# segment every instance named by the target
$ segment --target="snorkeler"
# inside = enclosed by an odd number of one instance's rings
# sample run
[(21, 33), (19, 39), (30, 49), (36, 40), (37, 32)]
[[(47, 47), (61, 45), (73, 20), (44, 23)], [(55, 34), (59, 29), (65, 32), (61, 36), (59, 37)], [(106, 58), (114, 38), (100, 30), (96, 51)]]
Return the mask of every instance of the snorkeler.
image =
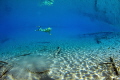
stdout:
[(53, 28), (47, 27), (49, 28), (42, 29), (41, 26), (37, 26), (41, 28), (38, 29), (34, 31), (40, 31), (49, 33), (51, 36), (51, 33), (50, 33), (52, 29)]

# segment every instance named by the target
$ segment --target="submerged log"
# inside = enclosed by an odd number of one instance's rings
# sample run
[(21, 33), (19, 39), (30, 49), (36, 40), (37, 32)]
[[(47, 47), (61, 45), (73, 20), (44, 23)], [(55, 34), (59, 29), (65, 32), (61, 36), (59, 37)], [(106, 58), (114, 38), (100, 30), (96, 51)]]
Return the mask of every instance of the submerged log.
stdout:
[(9, 66), (9, 68), (7, 68), (1, 73), (0, 78), (1, 78), (10, 71), (13, 67), (14, 66)]
[(35, 74), (46, 74), (50, 71), (49, 70), (41, 71), (32, 71), (28, 69), (25, 69), (29, 72)]
[(114, 60), (113, 62), (113, 58), (110, 57), (110, 62), (114, 64), (112, 64), (113, 70), (114, 70), (116, 75), (117, 75), (118, 77), (119, 73), (116, 66), (115, 65)]
[(117, 68), (114, 62), (113, 58), (110, 57), (110, 62), (100, 63), (103, 64), (111, 64), (113, 69), (115, 73), (115, 75), (119, 76), (119, 73)]
[(17, 56), (15, 57), (26, 56), (31, 54), (33, 53), (27, 53), (29, 54), (25, 54)]
[(0, 62), (1, 63), (9, 64), (7, 62), (1, 61)]
[(2, 70), (2, 69), (4, 70), (0, 72), (0, 79), (6, 74), (14, 67), (10, 65), (9, 66), (7, 62), (1, 61), (0, 60), (1, 67), (0, 65), (0, 70)]
[(2, 61), (0, 61), (0, 62), (0, 69), (5, 65), (9, 63)]
[(54, 55), (54, 59), (55, 58), (60, 54), (61, 48), (59, 47), (57, 47), (57, 49)]

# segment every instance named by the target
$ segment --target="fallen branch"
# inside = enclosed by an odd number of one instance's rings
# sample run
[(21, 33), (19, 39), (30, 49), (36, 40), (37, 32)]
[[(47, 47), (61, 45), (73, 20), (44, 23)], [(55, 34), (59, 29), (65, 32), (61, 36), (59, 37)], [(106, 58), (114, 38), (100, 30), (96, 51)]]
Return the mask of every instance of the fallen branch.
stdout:
[(57, 50), (54, 55), (54, 57), (55, 59), (57, 55), (58, 56), (60, 54), (61, 48), (59, 47), (57, 47)]
[(115, 65), (114, 60), (113, 62), (113, 58), (110, 57), (110, 62), (100, 63), (103, 64), (111, 64), (114, 71), (117, 76), (119, 75), (119, 73), (116, 66)]
[(49, 70), (47, 70), (39, 72), (32, 71), (28, 69), (26, 69), (28, 72), (36, 74), (45, 74), (49, 72)]
[(13, 67), (14, 66), (8, 65), (9, 67), (10, 68), (6, 68), (2, 73), (0, 76), (0, 78), (1, 78), (10, 71)]
[(110, 57), (110, 62), (114, 63), (112, 64), (113, 70), (114, 70), (116, 75), (118, 76), (119, 74), (117, 69), (113, 60), (114, 59)]

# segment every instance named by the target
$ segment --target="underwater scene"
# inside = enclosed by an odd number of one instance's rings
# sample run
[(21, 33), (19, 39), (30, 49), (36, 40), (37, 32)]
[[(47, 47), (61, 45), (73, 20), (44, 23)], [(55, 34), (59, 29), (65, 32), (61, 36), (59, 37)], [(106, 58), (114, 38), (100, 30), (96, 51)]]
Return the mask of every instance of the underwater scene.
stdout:
[(120, 80), (120, 15), (119, 17), (120, 11), (120, 0), (0, 0), (0, 80)]

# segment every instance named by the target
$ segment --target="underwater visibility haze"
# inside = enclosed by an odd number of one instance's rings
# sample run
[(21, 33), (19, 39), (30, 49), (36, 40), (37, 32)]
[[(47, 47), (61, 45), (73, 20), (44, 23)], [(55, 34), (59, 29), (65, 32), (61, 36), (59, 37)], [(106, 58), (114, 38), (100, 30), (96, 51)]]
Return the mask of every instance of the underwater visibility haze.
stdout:
[(0, 80), (120, 80), (120, 15), (119, 17), (120, 11), (120, 0), (0, 0)]

